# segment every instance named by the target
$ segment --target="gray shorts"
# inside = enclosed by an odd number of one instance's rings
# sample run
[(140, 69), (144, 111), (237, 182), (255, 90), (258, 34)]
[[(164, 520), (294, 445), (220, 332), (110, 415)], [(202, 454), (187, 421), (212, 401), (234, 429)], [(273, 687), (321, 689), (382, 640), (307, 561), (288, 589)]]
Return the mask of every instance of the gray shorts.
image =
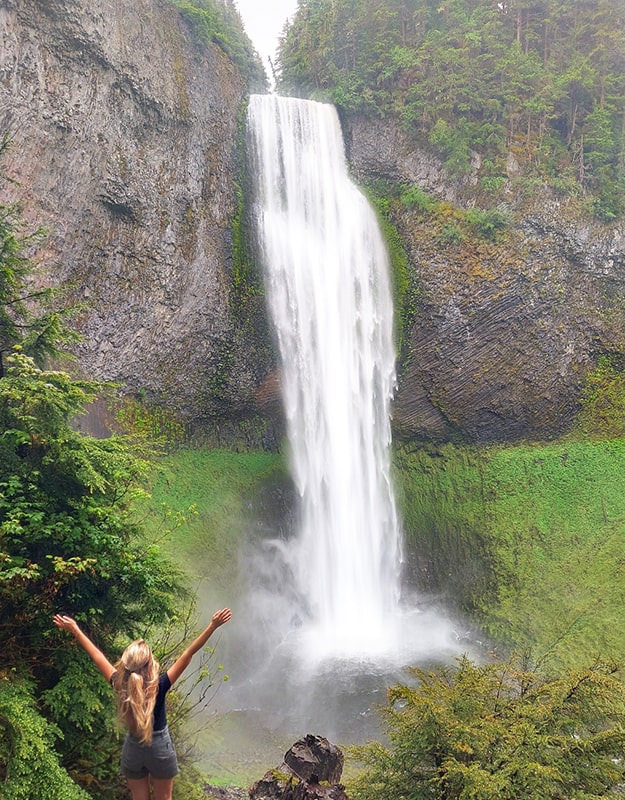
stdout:
[(127, 734), (123, 745), (121, 761), (121, 772), (124, 777), (136, 780), (144, 778), (149, 775), (157, 779), (173, 778), (178, 772), (177, 758), (174, 746), (167, 728), (153, 732), (152, 743), (148, 745), (143, 745), (137, 740)]

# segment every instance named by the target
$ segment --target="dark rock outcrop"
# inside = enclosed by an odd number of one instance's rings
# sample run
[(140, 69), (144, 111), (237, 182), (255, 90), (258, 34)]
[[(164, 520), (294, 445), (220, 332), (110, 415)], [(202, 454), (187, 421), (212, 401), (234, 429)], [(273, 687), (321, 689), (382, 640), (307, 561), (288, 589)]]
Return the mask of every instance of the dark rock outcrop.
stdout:
[(342, 774), (344, 758), (340, 749), (321, 736), (309, 734), (292, 746), (285, 755), (283, 764), (278, 768), (268, 771), (263, 778), (255, 783), (249, 790), (250, 800), (348, 800), (343, 787), (339, 782)]
[[(542, 192), (524, 198), (509, 185), (502, 195), (500, 209), (510, 218), (510, 228), (501, 242), (473, 239), (444, 241), (445, 230), (435, 229), (427, 215), (396, 203), (394, 220), (412, 263), (419, 291), (414, 325), (408, 333), (401, 359), (399, 388), (394, 409), (395, 431), (406, 438), (462, 439), (481, 442), (527, 438), (547, 439), (566, 431), (574, 421), (585, 376), (603, 354), (625, 360), (625, 224), (607, 226), (591, 220), (575, 201), (565, 202)], [(348, 121), (346, 132), (349, 157), (356, 174), (364, 181), (382, 178), (397, 184), (418, 185), (433, 196), (463, 209), (481, 198), (470, 176), (462, 182), (451, 182), (432, 153), (409, 141), (399, 126), (356, 118)], [(488, 208), (493, 199), (481, 196)]]

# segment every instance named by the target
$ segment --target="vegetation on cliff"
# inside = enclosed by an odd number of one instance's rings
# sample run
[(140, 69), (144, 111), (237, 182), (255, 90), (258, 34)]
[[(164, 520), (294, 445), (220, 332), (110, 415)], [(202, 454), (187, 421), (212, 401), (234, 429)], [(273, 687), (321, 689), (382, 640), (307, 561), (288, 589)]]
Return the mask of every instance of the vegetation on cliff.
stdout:
[[(63, 322), (68, 312), (60, 311), (52, 305), (54, 294), (49, 288), (34, 288), (28, 281), (33, 265), (27, 254), (29, 249), (43, 237), (44, 231), (26, 232), (22, 216), (22, 206), (18, 203), (0, 204), (0, 378), (5, 374), (6, 361), (14, 346), (19, 344), (23, 353), (33, 358), (40, 367), (47, 357), (58, 356), (63, 345), (75, 337)], [(5, 134), (0, 141), (0, 159), (10, 146), (10, 138)], [(6, 179), (0, 165), (0, 181)]]
[(267, 78), (261, 60), (245, 32), (239, 13), (230, 0), (165, 0), (178, 8), (184, 17), (190, 21), (200, 41), (205, 44), (211, 42), (217, 44), (232, 60), (239, 68), (247, 84), (251, 91), (261, 91), (267, 88)]
[[(116, 797), (122, 792), (118, 771), (119, 746), (109, 690), (86, 655), (52, 629), (52, 616), (59, 611), (73, 615), (97, 642), (111, 654), (130, 638), (163, 629), (180, 614), (179, 603), (184, 596), (180, 575), (155, 544), (147, 539), (135, 515), (136, 492), (141, 492), (146, 463), (135, 442), (119, 435), (100, 440), (81, 435), (71, 423), (102, 387), (38, 365), (61, 345), (65, 334), (60, 316), (37, 305), (48, 293), (28, 289), (33, 265), (26, 253), (32, 239), (24, 233), (18, 207), (0, 206), (0, 341), (5, 352), (4, 373), (0, 378), (0, 647), (0, 777), (3, 797), (78, 800), (87, 796), (78, 784), (98, 790), (98, 797)], [(161, 637), (161, 652), (167, 658), (169, 652)]]
[(474, 170), (473, 152), (480, 156), (479, 177), (490, 186), (506, 178), (511, 157), (526, 175), (536, 176), (567, 192), (581, 189), (592, 196), (596, 215), (607, 221), (623, 214), (625, 134), (625, 11), (620, 0), (518, 0), (496, 3), (486, 0), (447, 0), (441, 3), (423, 0), (300, 0), (298, 11), (282, 39), (279, 56), (280, 91), (329, 100), (344, 112), (399, 117), (410, 134), (434, 147), (444, 159), (449, 173), (458, 176)]
[(413, 580), (430, 591), (443, 591), (484, 626), (493, 639), (510, 647), (524, 648), (552, 669), (586, 665), (595, 658), (619, 659), (625, 645), (625, 621), (620, 613), (625, 599), (622, 556), (625, 539), (625, 495), (623, 481), (625, 465), (625, 440), (619, 440), (483, 447), (401, 448), (397, 455), (398, 489), (409, 535)]

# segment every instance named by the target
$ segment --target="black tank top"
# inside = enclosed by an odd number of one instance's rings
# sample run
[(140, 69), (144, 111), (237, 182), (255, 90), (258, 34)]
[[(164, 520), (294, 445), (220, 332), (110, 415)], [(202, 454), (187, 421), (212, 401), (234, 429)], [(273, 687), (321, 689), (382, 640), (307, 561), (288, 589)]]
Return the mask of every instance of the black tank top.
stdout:
[(165, 697), (171, 686), (170, 680), (166, 672), (159, 676), (158, 689), (154, 710), (154, 719), (153, 730), (158, 731), (163, 730), (167, 725), (165, 701)]

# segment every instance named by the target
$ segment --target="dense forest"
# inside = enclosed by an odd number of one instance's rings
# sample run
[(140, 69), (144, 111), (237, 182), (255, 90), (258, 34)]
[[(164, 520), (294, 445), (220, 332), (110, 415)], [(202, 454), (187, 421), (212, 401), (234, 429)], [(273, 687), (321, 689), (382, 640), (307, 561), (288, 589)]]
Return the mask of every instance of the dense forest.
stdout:
[(280, 91), (331, 101), (343, 112), (399, 118), (410, 134), (436, 148), (453, 177), (476, 169), (475, 154), (479, 157), (478, 174), (483, 188), (495, 195), (510, 170), (511, 160), (522, 175), (540, 178), (564, 193), (587, 193), (596, 216), (607, 222), (623, 214), (625, 170), (625, 8), (619, 0), (436, 0), (386, 0), (301, 0), (296, 16), (283, 35), (280, 53)]

